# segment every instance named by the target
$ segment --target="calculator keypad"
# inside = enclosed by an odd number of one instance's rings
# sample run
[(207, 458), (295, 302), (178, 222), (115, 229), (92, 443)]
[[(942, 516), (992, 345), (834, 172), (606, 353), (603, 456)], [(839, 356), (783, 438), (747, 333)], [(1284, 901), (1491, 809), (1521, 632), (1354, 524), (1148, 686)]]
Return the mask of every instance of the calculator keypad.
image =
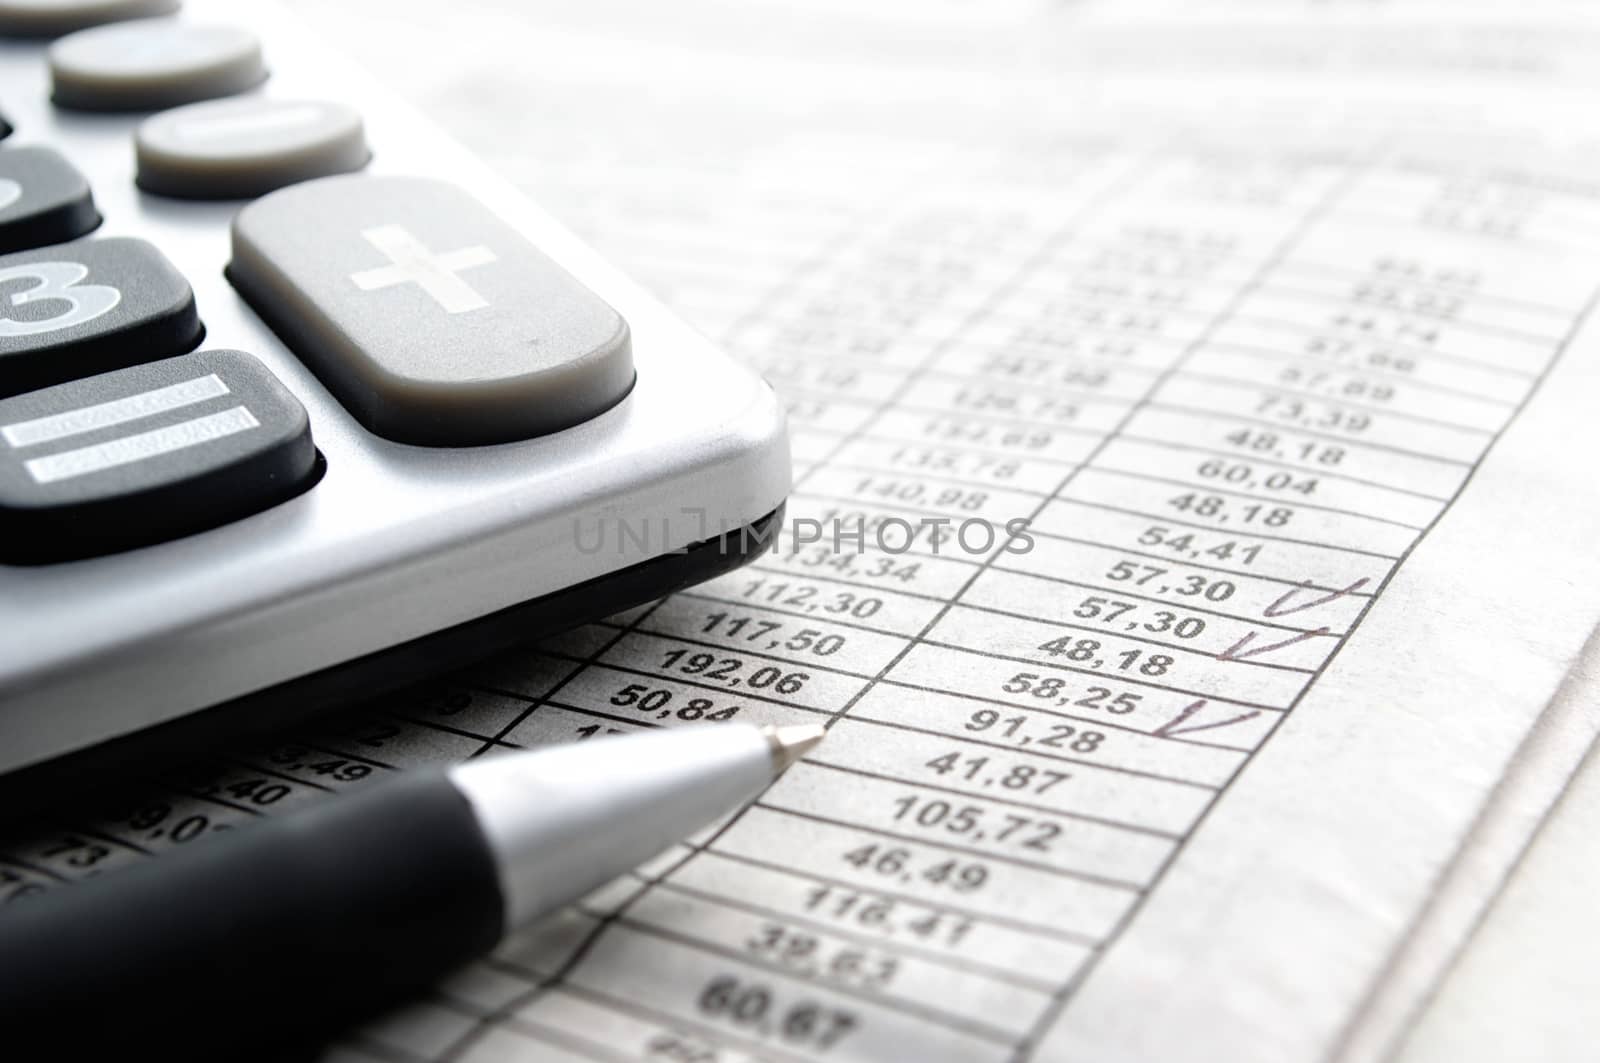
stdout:
[(356, 111), (336, 102), (309, 100), (281, 100), (252, 96), (192, 104), (155, 115), (141, 123), (135, 138), (138, 185), (148, 191), (184, 199), (252, 198), (295, 182), (358, 170), (370, 160), (362, 119)]
[(101, 221), (88, 183), (81, 173), (58, 153), (48, 148), (29, 146), (0, 150), (0, 253), (9, 253), (74, 240), (94, 230)]
[(133, 238), (110, 238), (82, 241), (0, 257), (0, 398), (93, 374), (175, 355), (193, 349), (204, 335), (189, 282), (147, 241)]
[(170, 539), (251, 515), (302, 492), (316, 476), (317, 458), (305, 409), (256, 358), (239, 351), (204, 351), (92, 377), (0, 401), (0, 526), (0, 562), (28, 564), (76, 559)]
[(170, 14), (176, 12), (180, 6), (179, 0), (43, 0), (0, 0), (0, 33), (20, 37), (53, 37), (109, 22)]
[(582, 423), (619, 402), (633, 385), (633, 366), (628, 326), (619, 314), (471, 196), (450, 183), (420, 178), (347, 176), (322, 179), (285, 188), (247, 206), (235, 217), (229, 278), (247, 300), (366, 428), (391, 440), (432, 446), (467, 446), (532, 438)]
[[(470, 446), (528, 439), (580, 424), (623, 400), (634, 383), (630, 332), (620, 315), (472, 197), (445, 181), (350, 176), (371, 159), (361, 115), (338, 102), (241, 95), (267, 78), (260, 44), (246, 30), (143, 17), (176, 10), (172, 0), (0, 0), (0, 35), (61, 37), (47, 51), (54, 102), (62, 108), (102, 112), (156, 111), (133, 134), (138, 186), (146, 192), (181, 199), (258, 199), (235, 216), (229, 274), (233, 285), (364, 426), (387, 439), (429, 446)], [(193, 352), (204, 335), (192, 288), (158, 249), (138, 238), (83, 239), (102, 222), (89, 184), (67, 159), (46, 147), (0, 148), (0, 565), (76, 560), (169, 540), (258, 513), (311, 487), (321, 470), (306, 411), (260, 361), (240, 351)]]
[(89, 111), (134, 111), (155, 110), (243, 92), (263, 82), (267, 75), (259, 40), (248, 31), (232, 26), (194, 24), (165, 20), (137, 20), (85, 30), (60, 39), (48, 49), (54, 101), (58, 106)]

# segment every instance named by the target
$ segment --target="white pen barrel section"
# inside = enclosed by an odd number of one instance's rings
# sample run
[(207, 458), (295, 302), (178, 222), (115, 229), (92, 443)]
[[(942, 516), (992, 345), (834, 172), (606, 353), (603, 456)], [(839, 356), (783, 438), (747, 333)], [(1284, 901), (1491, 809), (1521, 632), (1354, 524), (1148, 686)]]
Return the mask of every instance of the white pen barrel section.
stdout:
[(552, 749), (532, 758), (515, 754), (474, 761), (450, 769), (450, 779), (470, 802), (497, 863), (505, 906), (505, 925), (508, 931), (575, 899), (645, 861), (761, 792), (775, 777), (773, 749), (767, 734), (752, 725), (724, 724), (611, 738)]

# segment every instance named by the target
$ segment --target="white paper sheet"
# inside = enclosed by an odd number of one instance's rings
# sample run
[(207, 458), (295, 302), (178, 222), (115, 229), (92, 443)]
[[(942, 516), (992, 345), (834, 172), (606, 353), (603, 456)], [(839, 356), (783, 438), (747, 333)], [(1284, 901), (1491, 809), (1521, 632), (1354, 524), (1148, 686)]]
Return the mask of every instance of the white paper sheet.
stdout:
[[(1436, 986), (1394, 1057), (1403, 1063), (1466, 1063), (1517, 1058), (1553, 1062), (1586, 1060), (1593, 1056), (1592, 1006), (1600, 971), (1587, 944), (1595, 939), (1597, 914), (1592, 900), (1600, 878), (1600, 757), (1592, 748), (1559, 804), (1553, 808), (1509, 881), (1492, 881), (1483, 869), (1474, 869), (1473, 878), (1503, 889), (1442, 983)], [(1553, 707), (1566, 715), (1594, 715), (1600, 708), (1600, 640), (1592, 638), (1582, 661)], [(1576, 743), (1558, 741), (1543, 743), (1550, 751)], [(1475, 836), (1467, 859), (1483, 846)]]
[[(449, 981), (431, 1000), (353, 1036), (339, 1053), (404, 1059), (1279, 1060), (1320, 1058), (1389, 1044), (1463, 931), (1440, 934), (1418, 978), (1394, 979), (1395, 963), (1597, 621), (1596, 342), (1584, 324), (1600, 284), (1600, 180), (1578, 62), (1593, 28), (1559, 9), (1513, 27), (1469, 11), (1196, 8), (907, 5), (874, 10), (789, 4), (389, 4), (307, 5), (427, 110), (770, 377), (790, 399), (798, 482), (789, 515), (825, 537), (702, 587), (472, 673), (462, 684), (389, 699), (378, 717), (228, 759), (122, 817), (7, 849), (11, 891), (96, 869), (410, 765), (701, 717), (829, 722), (830, 741), (754, 805)], [(1585, 717), (1560, 741), (1581, 750), (1595, 724)]]

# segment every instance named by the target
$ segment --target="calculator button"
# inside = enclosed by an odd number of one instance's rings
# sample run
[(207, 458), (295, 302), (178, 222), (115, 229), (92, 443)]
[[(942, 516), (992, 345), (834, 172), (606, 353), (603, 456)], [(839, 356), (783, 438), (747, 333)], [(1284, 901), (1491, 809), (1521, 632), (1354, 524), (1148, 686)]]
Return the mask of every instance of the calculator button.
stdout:
[(620, 315), (467, 193), (446, 182), (417, 178), (344, 176), (294, 185), (247, 206), (235, 217), (230, 278), (240, 292), (364, 425), (379, 435), (401, 442), (441, 446), (488, 444), (534, 437), (582, 423), (621, 401), (632, 385), (633, 369), (628, 327)]
[(197, 103), (163, 112), (142, 122), (135, 137), (138, 186), (148, 191), (186, 199), (251, 198), (299, 181), (358, 170), (371, 159), (360, 114), (345, 105), (331, 102), (252, 97)]
[(0, 34), (23, 37), (53, 37), (109, 22), (170, 14), (180, 9), (179, 0), (0, 0)]
[(74, 240), (95, 229), (101, 221), (86, 178), (58, 153), (45, 147), (18, 147), (0, 151), (0, 254)]
[(217, 350), (191, 354), (92, 377), (0, 401), (0, 563), (37, 563), (83, 558), (178, 537), (255, 513), (305, 490), (316, 472), (317, 460), (305, 409), (257, 359), (239, 351)]
[(205, 99), (236, 94), (260, 84), (267, 76), (259, 42), (249, 31), (229, 26), (192, 24), (171, 20), (140, 20), (79, 31), (56, 42), (48, 49), (54, 102), (61, 107), (94, 111), (157, 110)]
[(0, 256), (0, 398), (94, 374), (192, 351), (203, 335), (190, 285), (162, 254), (146, 241), (132, 238), (104, 238)]

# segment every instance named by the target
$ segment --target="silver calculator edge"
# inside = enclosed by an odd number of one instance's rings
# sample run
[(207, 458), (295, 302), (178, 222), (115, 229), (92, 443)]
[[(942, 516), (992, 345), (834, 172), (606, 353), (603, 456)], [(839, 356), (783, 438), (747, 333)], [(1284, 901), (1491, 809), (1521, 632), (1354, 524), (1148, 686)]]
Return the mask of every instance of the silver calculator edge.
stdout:
[(105, 223), (91, 236), (131, 235), (154, 242), (192, 283), (207, 335), (200, 349), (237, 348), (257, 355), (304, 403), (328, 471), (307, 493), (244, 520), (172, 542), (89, 560), (0, 571), (0, 773), (27, 766), (447, 628), (756, 522), (781, 507), (790, 489), (790, 464), (782, 407), (768, 384), (731, 360), (461, 147), (323, 45), (274, 4), (188, 0), (179, 19), (238, 23), (261, 35), (271, 76), (256, 92), (275, 97), (341, 100), (362, 112), (374, 156), (367, 173), (431, 176), (455, 182), (476, 196), (619, 311), (632, 328), (637, 384), (621, 404), (575, 428), (526, 442), (450, 450), (393, 444), (364, 430), (249, 309), (222, 275), (229, 256), (229, 223), (240, 203), (165, 200), (135, 188), (132, 131), (143, 116), (60, 113), (51, 106), (43, 44), (0, 42), (0, 108), (17, 129), (5, 146), (41, 143), (58, 149), (88, 176)]

